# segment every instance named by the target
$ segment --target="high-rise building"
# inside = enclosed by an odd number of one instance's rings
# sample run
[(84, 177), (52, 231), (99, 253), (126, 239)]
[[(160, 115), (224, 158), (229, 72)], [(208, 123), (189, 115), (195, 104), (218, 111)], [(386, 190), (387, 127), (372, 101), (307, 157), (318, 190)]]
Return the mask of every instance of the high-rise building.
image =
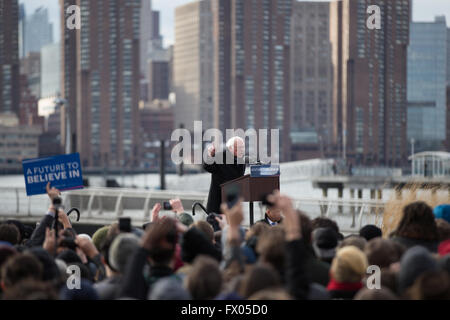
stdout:
[(27, 75), (21, 75), (21, 98), (19, 112), (18, 116), (20, 125), (37, 126), (44, 130), (45, 121), (44, 117), (39, 116), (38, 111), (38, 100), (36, 96), (32, 92), (28, 84)]
[(167, 100), (169, 95), (169, 62), (165, 61), (153, 61), (149, 60), (149, 88), (148, 92), (149, 96), (149, 101), (154, 101), (152, 100), (158, 99)]
[(49, 21), (48, 13), (48, 9), (43, 7), (39, 7), (34, 13), (26, 17), (24, 38), (25, 44), (24, 53), (25, 57), (29, 52), (40, 52), (41, 48), (45, 45), (53, 42), (53, 25)]
[(23, 58), (25, 55), (25, 36), (26, 16), (25, 6), (22, 2), (20, 5), (19, 3), (19, 25), (18, 29), (19, 37), (19, 58)]
[(216, 80), (220, 82), (216, 84), (215, 110), (216, 114), (215, 125), (221, 129), (280, 129), (280, 160), (285, 161), (290, 160), (290, 57), (292, 0), (257, 0), (253, 1), (237, 0), (226, 1), (216, 0), (213, 5), (214, 21), (214, 36), (216, 52), (214, 64)]
[(446, 89), (447, 95), (447, 112), (446, 116), (447, 120), (446, 125), (446, 150), (450, 152), (450, 28), (448, 29), (447, 30), (447, 91)]
[[(352, 163), (370, 165), (374, 164), (392, 166), (398, 166), (405, 164), (407, 156), (407, 132), (406, 128), (407, 108), (407, 48), (409, 41), (409, 28), (411, 13), (411, 0), (341, 0), (330, 2), (330, 37), (332, 45), (333, 79), (333, 139), (336, 146), (335, 155), (343, 158)], [(368, 28), (366, 23), (371, 15), (366, 12), (370, 5), (377, 5), (381, 11), (380, 29)]]
[[(139, 111), (139, 119), (142, 139), (144, 142), (140, 144), (141, 150), (141, 167), (143, 168), (156, 170), (160, 169), (161, 150), (160, 146), (161, 140), (165, 141), (170, 140), (171, 134), (174, 128), (174, 118), (173, 109), (170, 105), (169, 101), (165, 100), (155, 100), (151, 102), (143, 104), (142, 105)], [(165, 148), (165, 158), (169, 160), (172, 148)], [(170, 166), (173, 163), (169, 161), (166, 164)]]
[(141, 4), (140, 21), (140, 70), (142, 75), (147, 79), (147, 62), (150, 43), (153, 38), (153, 26), (152, 1), (150, 0), (142, 0)]
[(447, 31), (447, 86), (450, 86), (450, 28), (448, 28)]
[(20, 73), (26, 76), (28, 82), (28, 86), (32, 93), (35, 97), (39, 98), (41, 93), (41, 59), (40, 52), (29, 52), (25, 57), (21, 59), (20, 64)]
[(141, 0), (92, 1), (86, 0), (61, 0), (61, 18), (64, 23), (66, 8), (74, 3), (80, 7), (82, 28), (73, 30), (62, 28), (61, 41), (63, 49), (62, 64), (62, 97), (67, 101), (64, 109), (69, 110), (69, 121), (65, 117), (67, 112), (62, 112), (62, 123), (71, 122), (70, 130), (66, 127), (60, 132), (71, 131), (72, 144), (80, 154), (83, 165), (89, 167), (111, 166), (116, 167), (133, 167), (138, 161), (138, 143), (139, 133), (138, 118), (140, 62), (139, 56)]
[(434, 22), (413, 22), (410, 26), (410, 44), (408, 48), (408, 118), (407, 126), (408, 130), (408, 141), (414, 140), (414, 148), (415, 152), (429, 151), (438, 151), (442, 149), (446, 138), (446, 112), (447, 106), (446, 102), (447, 70), (447, 28), (445, 16), (437, 17)]
[(75, 152), (77, 144), (77, 94), (79, 85), (77, 79), (79, 43), (77, 41), (77, 30), (72, 30), (63, 27), (66, 25), (66, 14), (68, 7), (79, 4), (79, 0), (60, 0), (61, 20), (61, 52), (60, 56), (61, 62), (61, 67), (60, 71), (61, 79), (61, 96), (65, 101), (64, 107), (59, 108), (60, 123), (61, 127), (59, 131), (61, 136), (61, 141), (63, 151), (69, 142), (70, 144), (70, 152)]
[[(162, 36), (161, 37), (160, 30), (160, 12), (158, 11), (152, 11), (152, 39), (162, 41)], [(161, 41), (161, 46), (162, 44), (162, 42)]]
[(331, 54), (331, 46), (329, 34), (329, 2), (302, 2), (294, 1), (291, 25), (291, 118), (291, 132), (298, 134), (315, 134), (322, 150), (326, 150), (331, 143), (332, 131), (332, 102), (333, 84)]
[(41, 50), (41, 70), (40, 74), (41, 78), (40, 82), (41, 86), (41, 90), (40, 97), (46, 97), (59, 95), (61, 91), (60, 87), (61, 78), (60, 74), (61, 62), (61, 49), (59, 43), (54, 43), (43, 46)]
[[(20, 125), (18, 116), (14, 113), (5, 113), (0, 115), (0, 136), (5, 137), (0, 140), (0, 173), (19, 173), (22, 167), (22, 161), (27, 159), (37, 158), (39, 145), (38, 143), (40, 134), (42, 133), (42, 129), (38, 126)], [(5, 2), (11, 2), (11, 0), (5, 0)]]
[(11, 112), (18, 114), (20, 99), (20, 79), (19, 75), (20, 71), (19, 55), (18, 32), (19, 11), (18, 0), (0, 0), (0, 85), (0, 113)]
[(174, 112), (175, 116), (175, 124), (177, 128), (182, 124), (189, 130), (193, 130), (194, 121), (202, 121), (204, 131), (213, 127), (213, 56), (212, 33), (212, 19), (211, 2), (206, 0), (202, 0), (183, 5), (176, 8), (175, 13), (175, 34), (174, 57), (174, 88), (176, 95), (176, 104)]
[(450, 86), (447, 86), (446, 93), (446, 99), (447, 97), (446, 106), (446, 139), (445, 143), (446, 151), (449, 152), (450, 150)]
[(212, 3), (213, 18), (214, 72), (214, 126), (224, 132), (227, 128), (231, 128), (231, 60), (231, 36), (232, 24), (231, 19), (232, 17), (231, 12), (232, 1), (226, 0), (213, 0)]

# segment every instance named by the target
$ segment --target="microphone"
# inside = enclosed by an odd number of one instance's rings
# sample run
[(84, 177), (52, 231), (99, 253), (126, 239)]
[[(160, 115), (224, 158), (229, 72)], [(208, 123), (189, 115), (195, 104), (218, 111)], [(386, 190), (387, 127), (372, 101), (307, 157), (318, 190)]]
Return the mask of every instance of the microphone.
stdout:
[(262, 163), (258, 157), (255, 159), (254, 157), (246, 156), (244, 157), (245, 161), (245, 164), (250, 165), (263, 165), (270, 164), (270, 162), (268, 163)]

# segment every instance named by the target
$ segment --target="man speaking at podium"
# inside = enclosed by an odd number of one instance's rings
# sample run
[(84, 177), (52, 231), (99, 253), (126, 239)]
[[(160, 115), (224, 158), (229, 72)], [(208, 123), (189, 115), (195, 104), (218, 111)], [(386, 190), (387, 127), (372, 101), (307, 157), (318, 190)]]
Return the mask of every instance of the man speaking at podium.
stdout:
[[(235, 136), (226, 142), (226, 147), (219, 151), (216, 151), (214, 145), (210, 145), (208, 149), (208, 158), (223, 159), (222, 163), (211, 162), (213, 160), (207, 162), (213, 164), (208, 164), (204, 162), (203, 166), (206, 171), (212, 174), (210, 188), (208, 197), (207, 208), (207, 213), (216, 213), (220, 214), (220, 206), (222, 202), (221, 195), (221, 189), (220, 185), (224, 183), (243, 176), (245, 172), (245, 163), (241, 164), (238, 163), (238, 159), (242, 160), (245, 154), (245, 144), (242, 138)], [(227, 154), (229, 159), (233, 159), (232, 163), (227, 163)]]

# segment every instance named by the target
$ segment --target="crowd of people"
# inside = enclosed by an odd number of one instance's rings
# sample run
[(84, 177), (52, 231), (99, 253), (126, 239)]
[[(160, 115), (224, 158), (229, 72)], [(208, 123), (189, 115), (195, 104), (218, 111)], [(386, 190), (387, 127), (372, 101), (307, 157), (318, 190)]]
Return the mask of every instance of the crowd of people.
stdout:
[[(267, 198), (271, 205), (266, 208), (264, 219), (247, 228), (243, 227), (244, 215), (241, 201), (230, 209), (226, 203), (221, 206), (221, 214), (212, 214), (204, 221), (195, 221), (184, 209), (180, 199), (170, 200), (174, 212), (170, 215), (162, 215), (160, 203), (153, 207), (150, 222), (139, 228), (135, 227), (124, 231), (118, 222), (102, 227), (92, 235), (78, 234), (63, 209), (52, 204), (38, 225), (33, 229), (17, 221), (5, 221), (0, 226), (0, 282), (1, 300), (110, 300), (121, 299), (176, 300), (289, 300), (293, 299), (326, 300), (332, 299), (385, 300), (407, 299), (420, 300), (450, 298), (450, 204), (432, 208), (423, 202), (413, 202), (405, 207), (398, 227), (390, 234), (385, 234), (375, 225), (364, 226), (358, 233), (344, 236), (335, 221), (324, 217), (312, 219), (305, 213), (295, 209), (290, 198), (276, 192)], [(48, 196), (52, 200), (59, 196), (59, 190), (48, 187)]]

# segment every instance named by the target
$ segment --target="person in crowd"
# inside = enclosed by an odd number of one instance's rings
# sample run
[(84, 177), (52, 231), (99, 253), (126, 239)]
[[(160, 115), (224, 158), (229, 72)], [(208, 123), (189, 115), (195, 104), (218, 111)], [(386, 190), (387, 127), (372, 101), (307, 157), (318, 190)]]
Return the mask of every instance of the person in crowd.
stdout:
[(406, 297), (406, 291), (415, 283), (416, 279), (420, 277), (423, 273), (428, 272), (434, 272), (439, 271), (439, 266), (437, 261), (426, 247), (418, 245), (410, 248), (405, 252), (401, 259), (400, 264), (400, 269), (397, 276), (397, 292), (399, 296), (403, 298)]
[(264, 219), (263, 219), (259, 221), (267, 224), (267, 225), (271, 226), (275, 226), (281, 223), (282, 221), (282, 217), (281, 213), (279, 209), (267, 206), (265, 210), (265, 214)]
[(407, 248), (410, 248), (417, 245), (423, 246), (432, 252), (436, 253), (439, 243), (439, 235), (435, 219), (432, 208), (424, 202), (418, 201), (405, 206), (403, 210), (403, 215), (396, 229), (391, 235), (393, 240), (401, 244)]
[(309, 278), (312, 283), (319, 284), (325, 288), (329, 281), (329, 277), (330, 265), (318, 258), (314, 249), (313, 243), (312, 226), (310, 218), (304, 212), (297, 210), (296, 213), (300, 219), (300, 223), (302, 230), (302, 241), (304, 242), (305, 250), (304, 260), (305, 270), (306, 273), (309, 274)]
[(359, 232), (359, 236), (369, 241), (375, 238), (382, 237), (382, 230), (378, 227), (374, 225), (367, 225), (363, 227), (362, 227)]
[(132, 233), (121, 233), (109, 239), (105, 239), (104, 246), (102, 249), (103, 254), (102, 261), (105, 267), (106, 273), (106, 278), (103, 280), (94, 284), (94, 287), (98, 294), (100, 300), (109, 300), (118, 298), (118, 291), (120, 288), (120, 282), (122, 278), (122, 275), (125, 271), (128, 261), (134, 253), (139, 247), (139, 238)]
[(382, 286), (382, 288), (374, 290), (375, 289), (362, 288), (364, 289), (359, 290), (357, 294), (355, 295), (354, 300), (398, 300), (398, 298), (390, 289), (384, 288)]
[(99, 252), (102, 248), (104, 243), (106, 240), (110, 226), (108, 225), (109, 226), (104, 226), (100, 228), (94, 233), (92, 237), (92, 241)]
[(444, 220), (449, 223), (450, 223), (450, 204), (445, 204), (437, 206), (433, 209), (433, 213), (436, 219), (440, 219)]
[(389, 268), (393, 264), (399, 262), (403, 252), (399, 252), (398, 248), (396, 243), (390, 239), (377, 238), (373, 239), (366, 243), (364, 250), (368, 260), (369, 265), (375, 265), (381, 268)]
[(441, 243), (450, 239), (450, 223), (443, 219), (436, 219), (436, 224), (438, 232), (439, 238), (438, 242), (439, 241)]
[(363, 251), (367, 242), (366, 239), (356, 234), (351, 234), (344, 238), (338, 245), (338, 249), (345, 248), (343, 247), (350, 246), (354, 246)]
[[(273, 205), (265, 211), (267, 220), (258, 222), (248, 228), (243, 224), (244, 214), (241, 198), (231, 209), (223, 202), (214, 218), (220, 229), (218, 238), (210, 221), (183, 219), (185, 212), (180, 199), (171, 199), (172, 211), (160, 213), (161, 204), (157, 203), (152, 209), (150, 222), (129, 232), (120, 229), (118, 222), (99, 228), (92, 237), (77, 233), (64, 211), (51, 205), (35, 230), (24, 231), (24, 225), (11, 221), (0, 224), (0, 299), (47, 300), (147, 299), (154, 300), (205, 300), (218, 299), (222, 300), (299, 299), (323, 300), (332, 299), (378, 300), (412, 299), (416, 300), (449, 299), (450, 281), (450, 244), (445, 206), (433, 210), (423, 202), (414, 202), (404, 208), (399, 225), (391, 237), (384, 236), (377, 226), (367, 225), (357, 233), (343, 238), (335, 221), (322, 217), (311, 220), (306, 213), (296, 209), (290, 198), (276, 191), (267, 198)], [(375, 265), (381, 268), (381, 289), (371, 290), (364, 286), (368, 276), (367, 265)], [(80, 290), (71, 290), (66, 284), (68, 267), (78, 269), (80, 276)], [(58, 190), (47, 185), (47, 193), (51, 201), (60, 194)]]
[(362, 280), (366, 274), (368, 263), (366, 255), (357, 247), (349, 245), (338, 250), (331, 266), (330, 281), (327, 288), (331, 295), (332, 299), (353, 299), (356, 294), (363, 286)]
[(21, 239), (19, 229), (13, 224), (3, 223), (1, 224), (0, 225), (0, 241), (5, 242), (7, 242), (12, 245), (16, 245), (20, 243)]
[(444, 241), (439, 244), (438, 250), (438, 254), (442, 257), (443, 257), (450, 254), (450, 239), (445, 241)]
[(155, 283), (151, 292), (148, 297), (148, 300), (192, 300), (192, 296), (190, 294), (179, 280), (172, 277), (168, 277), (160, 280)]
[(14, 286), (8, 289), (5, 293), (2, 298), (4, 300), (58, 300), (59, 298), (58, 294), (54, 286), (46, 282), (36, 280), (29, 278), (21, 281)]
[(330, 265), (335, 255), (338, 244), (338, 235), (333, 228), (326, 227), (324, 228), (317, 228), (313, 231), (312, 236), (312, 246), (314, 250), (316, 257), (322, 261), (326, 262)]
[(215, 244), (214, 230), (210, 223), (205, 222), (207, 221), (199, 220), (192, 224), (191, 227), (197, 228), (199, 230), (203, 233), (212, 244)]
[(450, 277), (448, 272), (441, 270), (437, 271), (429, 271), (422, 274), (415, 280), (413, 285), (409, 288), (407, 292), (407, 296), (412, 300), (450, 300)]
[(259, 291), (267, 289), (276, 289), (281, 287), (281, 281), (277, 272), (270, 265), (261, 263), (255, 265), (247, 272), (243, 278), (240, 291), (240, 295), (246, 299)]
[(334, 220), (324, 217), (319, 216), (319, 217), (313, 219), (311, 223), (312, 223), (312, 227), (313, 231), (318, 228), (330, 228), (334, 230), (338, 236), (338, 241), (341, 241), (344, 237), (340, 231), (338, 224)]
[(222, 288), (222, 274), (220, 270), (218, 261), (210, 257), (201, 255), (196, 257), (193, 263), (192, 268), (186, 279), (186, 288), (194, 300), (211, 300), (217, 297)]
[(1, 274), (1, 281), (0, 285), (3, 293), (6, 293), (22, 281), (30, 279), (38, 281), (43, 281), (43, 267), (40, 261), (33, 254), (29, 253), (18, 253), (9, 258), (6, 262), (2, 267)]
[[(228, 181), (230, 181), (243, 176), (245, 172), (245, 164), (242, 160), (245, 154), (245, 143), (243, 139), (237, 136), (226, 142), (226, 147), (221, 150), (216, 150), (216, 148), (213, 144), (208, 147), (208, 160), (204, 162), (203, 167), (207, 172), (211, 173), (211, 181), (207, 204), (207, 212), (219, 214), (220, 212), (220, 206), (223, 200), (221, 194), (221, 190), (220, 185)], [(216, 162), (216, 158), (221, 160)]]

